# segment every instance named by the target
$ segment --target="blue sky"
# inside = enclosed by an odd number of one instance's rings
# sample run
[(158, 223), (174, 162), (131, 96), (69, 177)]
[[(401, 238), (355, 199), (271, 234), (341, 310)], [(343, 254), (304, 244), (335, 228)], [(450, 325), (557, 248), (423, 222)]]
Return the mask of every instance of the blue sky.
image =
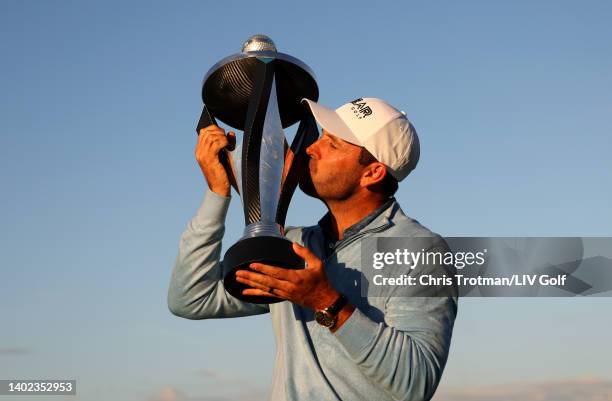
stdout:
[[(279, 50), (300, 58), (316, 72), (323, 104), (334, 107), (359, 96), (381, 97), (406, 111), (420, 135), (422, 151), (419, 166), (402, 185), (397, 197), (406, 213), (442, 235), (505, 236), (612, 236), (611, 194), (612, 36), (610, 2), (303, 2), (299, 3), (177, 2), (7, 1), (0, 2), (0, 127), (0, 274), (0, 378), (78, 378), (79, 400), (179, 400), (183, 393), (195, 399), (255, 399), (266, 391), (271, 375), (274, 344), (268, 316), (221, 321), (190, 322), (171, 316), (166, 307), (166, 290), (180, 235), (207, 187), (193, 156), (196, 123), (201, 109), (200, 87), (205, 71), (220, 59), (239, 50), (246, 37), (261, 32), (273, 37)], [(542, 381), (593, 377), (610, 380), (609, 298), (592, 299), (463, 299), (443, 386), (465, 388), (525, 381)], [(292, 225), (314, 224), (325, 209), (299, 192), (286, 219)], [(234, 197), (227, 225), (225, 247), (240, 237), (243, 225), (238, 198)]]

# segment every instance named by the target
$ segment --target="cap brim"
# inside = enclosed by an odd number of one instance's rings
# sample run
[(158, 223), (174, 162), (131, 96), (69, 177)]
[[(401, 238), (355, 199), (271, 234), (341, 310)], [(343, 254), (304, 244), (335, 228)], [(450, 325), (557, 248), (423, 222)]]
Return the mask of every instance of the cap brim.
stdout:
[(308, 99), (305, 98), (301, 100), (307, 103), (315, 119), (322, 128), (332, 135), (348, 142), (362, 147), (363, 145), (352, 132), (340, 117), (335, 111)]

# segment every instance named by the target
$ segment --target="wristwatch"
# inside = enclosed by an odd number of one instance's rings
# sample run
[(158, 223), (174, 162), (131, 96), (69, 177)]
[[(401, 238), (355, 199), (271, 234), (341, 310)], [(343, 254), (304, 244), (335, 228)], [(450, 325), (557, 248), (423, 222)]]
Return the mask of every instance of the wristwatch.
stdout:
[(315, 311), (314, 317), (317, 323), (327, 328), (333, 328), (337, 321), (337, 316), (341, 309), (348, 303), (348, 299), (343, 295), (341, 294), (334, 302), (332, 305), (324, 309)]

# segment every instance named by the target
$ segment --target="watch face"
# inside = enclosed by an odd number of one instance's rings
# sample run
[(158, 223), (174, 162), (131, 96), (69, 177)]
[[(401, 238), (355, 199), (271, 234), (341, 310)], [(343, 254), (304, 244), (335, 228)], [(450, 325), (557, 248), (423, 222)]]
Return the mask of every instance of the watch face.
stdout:
[(326, 311), (318, 311), (316, 312), (315, 313), (315, 319), (317, 323), (323, 326), (328, 328), (333, 326), (337, 319)]

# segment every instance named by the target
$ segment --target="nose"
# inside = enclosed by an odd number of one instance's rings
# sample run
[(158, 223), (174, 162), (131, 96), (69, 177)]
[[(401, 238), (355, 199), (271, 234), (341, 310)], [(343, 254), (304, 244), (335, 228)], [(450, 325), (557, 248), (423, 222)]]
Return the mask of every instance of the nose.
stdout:
[(309, 157), (317, 159), (319, 158), (318, 145), (320, 139), (319, 139), (306, 148), (306, 153)]

